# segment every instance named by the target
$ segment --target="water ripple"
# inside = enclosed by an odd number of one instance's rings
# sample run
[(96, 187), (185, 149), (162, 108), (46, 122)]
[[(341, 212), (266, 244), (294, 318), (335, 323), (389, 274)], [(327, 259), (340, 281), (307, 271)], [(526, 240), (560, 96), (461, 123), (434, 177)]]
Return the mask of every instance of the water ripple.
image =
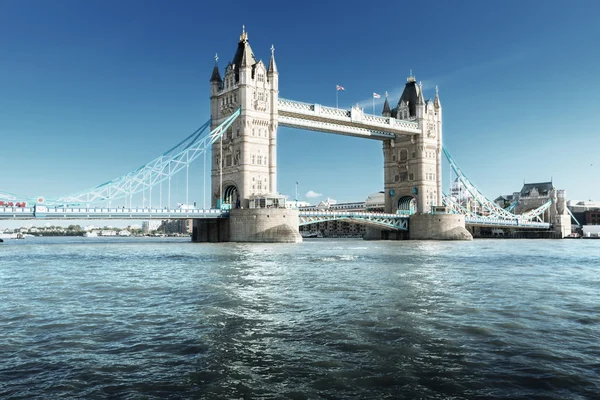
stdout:
[(599, 248), (591, 241), (480, 240), (469, 243), (408, 242), (365, 242), (358, 240), (316, 240), (297, 245), (195, 244), (175, 239), (36, 239), (3, 243), (0, 254), (0, 397), (10, 399), (51, 398), (196, 398), (219, 399), (244, 398), (279, 399), (345, 398), (352, 399), (417, 398), (439, 399), (508, 398), (586, 399), (600, 394), (600, 305)]

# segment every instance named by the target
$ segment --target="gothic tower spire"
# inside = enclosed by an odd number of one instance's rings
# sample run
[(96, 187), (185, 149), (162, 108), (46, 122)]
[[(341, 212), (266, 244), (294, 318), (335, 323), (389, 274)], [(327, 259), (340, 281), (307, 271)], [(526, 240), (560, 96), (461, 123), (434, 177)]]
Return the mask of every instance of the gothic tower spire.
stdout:
[(390, 117), (391, 115), (391, 111), (388, 100), (388, 93), (386, 90), (385, 95), (385, 100), (383, 108), (382, 115), (384, 117)]
[(222, 78), (221, 78), (218, 66), (218, 58), (219, 60), (218, 54), (215, 54), (215, 65), (213, 69), (210, 81), (211, 83), (214, 82), (222, 83)]
[(277, 69), (274, 56), (274, 46), (272, 45), (270, 49), (271, 51), (271, 55), (269, 64), (268, 69), (268, 73), (270, 74), (279, 72), (277, 70)]
[(278, 119), (278, 77), (272, 48), (269, 71), (262, 61), (257, 61), (248, 41), (248, 34), (243, 26), (233, 61), (226, 66), (222, 87), (211, 96), (211, 108), (212, 128), (216, 127), (235, 111), (240, 108), (240, 116), (212, 147), (212, 196), (211, 203), (214, 208), (220, 202), (237, 207), (248, 208), (250, 200), (258, 196), (277, 193), (276, 144)]

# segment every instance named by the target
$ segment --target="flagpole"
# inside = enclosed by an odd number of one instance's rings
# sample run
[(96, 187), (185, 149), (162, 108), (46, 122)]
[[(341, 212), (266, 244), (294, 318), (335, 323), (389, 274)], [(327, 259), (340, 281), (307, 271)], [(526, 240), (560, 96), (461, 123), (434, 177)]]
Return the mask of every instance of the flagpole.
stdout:
[(373, 95), (372, 99), (373, 109), (373, 115), (375, 115), (374, 100), (375, 96)]
[(338, 96), (339, 90), (336, 84), (336, 108), (339, 108), (338, 103)]

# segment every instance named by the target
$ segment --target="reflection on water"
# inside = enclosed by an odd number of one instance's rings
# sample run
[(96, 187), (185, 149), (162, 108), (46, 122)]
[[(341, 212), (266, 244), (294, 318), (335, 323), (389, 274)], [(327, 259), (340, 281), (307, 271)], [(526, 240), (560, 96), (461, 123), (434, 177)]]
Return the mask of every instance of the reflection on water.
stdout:
[(367, 242), (360, 240), (313, 240), (297, 244), (193, 244), (180, 239), (35, 238), (22, 241), (6, 241), (0, 249), (0, 397), (13, 399), (48, 398), (263, 398), (267, 399), (358, 398), (592, 398), (600, 392), (600, 307), (597, 300), (600, 296), (600, 250), (594, 241), (555, 241), (529, 240), (456, 242)]

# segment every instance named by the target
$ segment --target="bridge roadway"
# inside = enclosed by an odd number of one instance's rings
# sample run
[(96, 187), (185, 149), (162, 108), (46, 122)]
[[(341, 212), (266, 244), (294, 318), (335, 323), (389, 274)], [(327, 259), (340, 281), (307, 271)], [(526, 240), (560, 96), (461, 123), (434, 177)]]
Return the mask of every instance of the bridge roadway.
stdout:
[[(80, 208), (74, 207), (65, 208), (37, 206), (38, 207), (0, 207), (0, 220), (24, 220), (37, 219), (60, 220), (76, 220), (95, 219), (114, 220), (185, 219), (206, 219), (229, 218), (229, 210), (207, 209), (183, 209), (131, 208)], [(408, 221), (410, 216), (406, 214), (391, 214), (360, 211), (348, 211), (310, 210), (312, 211), (299, 211), (300, 225), (304, 225), (335, 220), (342, 220), (369, 225), (382, 229), (393, 230), (408, 230)], [(469, 216), (465, 216), (465, 223), (472, 226), (518, 228), (523, 229), (529, 228), (550, 229), (552, 225), (548, 223), (520, 220), (507, 220), (485, 217), (474, 218)]]
[(209, 210), (197, 209), (171, 209), (141, 208), (83, 208), (71, 207), (67, 208), (41, 207), (20, 208), (16, 207), (0, 207), (0, 219), (26, 220), (31, 219), (70, 220), (97, 219), (104, 219), (108, 220), (113, 219), (121, 220), (134, 219), (139, 220), (158, 219), (162, 220), (167, 219), (185, 219), (226, 218), (230, 215), (228, 210), (208, 209)]
[(505, 219), (482, 217), (477, 218), (469, 216), (465, 216), (465, 224), (467, 225), (483, 227), (495, 227), (516, 228), (523, 229), (528, 228), (551, 229), (552, 225), (550, 223), (530, 221), (525, 220)]

